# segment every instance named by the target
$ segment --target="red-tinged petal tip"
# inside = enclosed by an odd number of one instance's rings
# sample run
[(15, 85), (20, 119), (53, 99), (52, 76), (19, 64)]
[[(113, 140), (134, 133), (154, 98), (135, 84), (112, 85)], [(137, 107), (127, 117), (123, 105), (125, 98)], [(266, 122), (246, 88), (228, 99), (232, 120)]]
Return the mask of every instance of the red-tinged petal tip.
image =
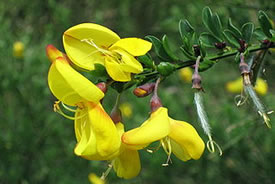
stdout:
[(59, 57), (64, 57), (63, 53), (57, 49), (57, 48), (50, 44), (46, 46), (46, 54), (48, 58), (51, 62), (53, 62)]

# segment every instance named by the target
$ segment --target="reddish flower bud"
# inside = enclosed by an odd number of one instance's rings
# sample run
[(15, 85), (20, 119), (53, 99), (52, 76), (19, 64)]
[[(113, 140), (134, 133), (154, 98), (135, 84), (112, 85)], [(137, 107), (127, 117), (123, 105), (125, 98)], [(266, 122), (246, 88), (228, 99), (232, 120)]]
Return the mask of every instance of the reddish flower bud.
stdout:
[(105, 94), (107, 91), (107, 86), (105, 82), (101, 82), (95, 85)]
[(147, 96), (153, 92), (155, 85), (155, 83), (147, 83), (134, 89), (133, 94), (138, 97), (143, 97)]

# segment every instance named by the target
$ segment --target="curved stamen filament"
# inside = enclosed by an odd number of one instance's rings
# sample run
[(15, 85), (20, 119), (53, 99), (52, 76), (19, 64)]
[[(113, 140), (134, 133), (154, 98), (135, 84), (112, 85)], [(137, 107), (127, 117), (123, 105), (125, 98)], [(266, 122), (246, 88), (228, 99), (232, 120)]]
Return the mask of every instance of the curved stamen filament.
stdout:
[(208, 148), (209, 152), (214, 153), (215, 151), (215, 146), (216, 146), (219, 152), (219, 155), (222, 156), (222, 150), (218, 144), (213, 140), (211, 135), (208, 135), (209, 141), (208, 139), (207, 146), (207, 150)]
[(67, 110), (71, 112), (76, 112), (77, 110), (70, 107), (66, 105), (62, 102), (61, 101), (62, 106)]
[(154, 153), (154, 152), (158, 151), (162, 144), (160, 143), (159, 142), (158, 146), (154, 147), (152, 147), (145, 150), (150, 153)]
[(94, 43), (92, 39), (83, 39), (80, 41), (85, 42), (90, 45), (94, 47), (96, 50), (97, 48), (97, 51), (101, 52), (103, 54), (112, 56), (112, 52), (109, 51), (105, 49), (103, 49), (99, 47)]
[(170, 139), (169, 137), (166, 137), (160, 141), (162, 146), (164, 150), (167, 154), (168, 156), (166, 161), (163, 165), (162, 163), (162, 166), (166, 166), (165, 167), (169, 165), (169, 160), (172, 164), (171, 157), (172, 151)]
[[(61, 101), (57, 101), (56, 101), (53, 106), (54, 112), (56, 112), (60, 114), (64, 117), (71, 120), (75, 120), (80, 119), (86, 116), (87, 114), (87, 112), (80, 116), (76, 117), (71, 116), (64, 113), (60, 107), (59, 104), (61, 102), (62, 105), (62, 102)], [(75, 110), (76, 113), (80, 111), (79, 110)]]
[(102, 174), (101, 178), (99, 179), (105, 180), (108, 175), (110, 172), (113, 166), (112, 164), (109, 164), (107, 170), (103, 173)]
[(236, 95), (234, 99), (235, 103), (237, 106), (238, 107), (242, 105), (247, 101), (248, 97), (249, 96), (243, 96), (243, 94), (239, 95)]

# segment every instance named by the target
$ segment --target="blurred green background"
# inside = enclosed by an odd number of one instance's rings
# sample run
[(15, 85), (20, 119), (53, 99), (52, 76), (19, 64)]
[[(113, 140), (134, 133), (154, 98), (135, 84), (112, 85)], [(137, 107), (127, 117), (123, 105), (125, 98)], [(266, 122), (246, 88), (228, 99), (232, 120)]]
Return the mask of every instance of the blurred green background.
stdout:
[[(150, 34), (159, 37), (167, 33), (174, 45), (179, 44), (178, 21), (182, 18), (188, 19), (199, 32), (204, 30), (201, 20), (201, 12), (204, 6), (210, 6), (212, 10), (219, 13), (224, 25), (228, 16), (232, 18), (234, 23), (238, 26), (250, 20), (257, 24), (257, 10), (265, 10), (274, 20), (275, 2), (270, 0), (266, 1), (257, 0), (253, 2), (246, 0), (224, 1), (180, 0), (141, 0), (137, 1), (125, 0), (69, 0), (65, 1), (55, 0), (38, 1), (32, 0), (1, 0), (0, 5), (0, 133), (0, 184), (56, 183), (61, 184), (89, 183), (88, 174), (93, 172), (99, 175), (107, 168), (106, 162), (88, 161), (74, 155), (73, 151), (76, 141), (74, 135), (73, 122), (62, 117), (53, 111), (52, 106), (55, 100), (47, 87), (47, 74), (50, 64), (45, 54), (45, 45), (53, 44), (62, 51), (62, 35), (65, 30), (74, 25), (84, 22), (94, 22), (108, 27), (116, 32), (122, 37), (143, 37)], [(213, 131), (214, 138), (225, 152), (221, 158), (216, 154), (211, 154), (206, 150), (200, 160), (184, 162), (172, 157), (173, 163), (168, 168), (160, 165), (166, 161), (166, 155), (162, 149), (152, 155), (144, 150), (140, 151), (142, 162), (142, 170), (139, 176), (131, 180), (118, 179), (112, 171), (108, 177), (108, 183), (142, 183), (146, 184), (183, 183), (189, 184), (200, 183), (261, 183), (270, 184), (275, 182), (275, 128), (268, 130), (252, 107), (252, 102), (238, 108), (234, 102), (234, 95), (225, 91), (225, 83), (239, 77), (238, 68), (231, 58), (202, 73), (205, 96), (205, 104)], [(207, 142), (207, 138), (203, 133), (198, 123), (193, 102), (193, 93), (190, 83), (183, 83), (176, 72), (160, 86), (160, 93), (164, 106), (168, 107), (170, 116), (176, 119), (184, 120), (193, 124), (197, 129), (203, 139)], [(132, 105), (133, 115), (124, 119), (127, 128), (136, 127), (148, 117), (149, 107), (149, 98), (138, 99), (129, 91), (124, 94), (122, 100)], [(275, 74), (271, 71), (275, 70), (274, 53), (266, 57), (267, 61), (266, 71), (263, 78), (267, 80), (269, 88), (268, 95), (261, 97), (270, 110), (275, 110)], [(18, 59), (13, 56), (13, 44), (17, 41), (21, 41), (25, 48), (23, 58)], [(114, 93), (111, 89), (104, 102), (108, 113), (114, 103), (113, 98)], [(273, 125), (275, 116), (271, 115)]]

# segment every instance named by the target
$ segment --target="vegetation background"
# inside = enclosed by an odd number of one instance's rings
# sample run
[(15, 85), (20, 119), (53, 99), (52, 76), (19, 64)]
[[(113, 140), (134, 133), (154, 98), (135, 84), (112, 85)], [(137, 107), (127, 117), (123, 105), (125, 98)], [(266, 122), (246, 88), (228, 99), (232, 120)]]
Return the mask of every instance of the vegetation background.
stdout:
[[(55, 99), (51, 94), (47, 85), (47, 74), (50, 63), (45, 54), (45, 46), (52, 43), (58, 48), (62, 49), (62, 35), (65, 30), (74, 25), (84, 22), (94, 22), (108, 27), (116, 32), (122, 37), (143, 37), (150, 34), (159, 37), (167, 33), (174, 45), (179, 45), (178, 21), (184, 17), (189, 20), (198, 31), (204, 30), (201, 18), (201, 12), (204, 6), (210, 6), (212, 10), (219, 13), (225, 26), (228, 15), (238, 27), (249, 20), (257, 24), (257, 13), (260, 9), (266, 11), (274, 20), (275, 2), (271, 0), (264, 1), (260, 0), (251, 1), (245, 0), (221, 1), (185, 0), (141, 0), (137, 1), (125, 0), (68, 0), (64, 1), (56, 0), (37, 1), (33, 0), (1, 0), (0, 5), (0, 143), (0, 184), (28, 184), (34, 183), (45, 184), (54, 183), (63, 184), (88, 183), (88, 173), (93, 172), (99, 175), (106, 169), (107, 164), (103, 162), (85, 160), (73, 155), (73, 149), (76, 142), (74, 137), (73, 122), (64, 118), (53, 112), (52, 106)], [(131, 180), (118, 179), (112, 171), (108, 178), (108, 183), (142, 183), (146, 184), (183, 183), (189, 184), (200, 183), (247, 183), (252, 184), (261, 183), (270, 184), (275, 182), (275, 130), (274, 126), (275, 116), (271, 115), (273, 128), (268, 130), (252, 107), (252, 102), (237, 108), (234, 102), (234, 95), (225, 91), (225, 83), (239, 77), (238, 68), (233, 59), (229, 58), (202, 74), (205, 93), (205, 104), (213, 131), (214, 138), (224, 150), (222, 158), (215, 154), (211, 154), (206, 150), (200, 160), (196, 161), (181, 162), (172, 156), (173, 163), (168, 167), (160, 166), (166, 159), (166, 154), (161, 150), (153, 154), (148, 153), (144, 150), (140, 151), (142, 160), (142, 171), (139, 176)], [(165, 106), (169, 108), (170, 116), (192, 123), (196, 127), (203, 139), (207, 142), (207, 138), (203, 133), (198, 123), (193, 102), (193, 92), (191, 88), (191, 84), (182, 82), (177, 72), (160, 86), (160, 95)], [(122, 100), (132, 105), (133, 116), (124, 119), (127, 127), (136, 127), (148, 117), (149, 107), (149, 98), (139, 99), (132, 95), (130, 91), (125, 93)], [(275, 110), (275, 74), (271, 71), (275, 70), (274, 54), (266, 56), (267, 62), (266, 71), (263, 78), (267, 80), (269, 88), (268, 94), (261, 98), (271, 110)], [(22, 41), (25, 46), (24, 57), (20, 59), (13, 58), (13, 44), (17, 41)], [(109, 94), (104, 104), (109, 112), (114, 103), (113, 96)]]

